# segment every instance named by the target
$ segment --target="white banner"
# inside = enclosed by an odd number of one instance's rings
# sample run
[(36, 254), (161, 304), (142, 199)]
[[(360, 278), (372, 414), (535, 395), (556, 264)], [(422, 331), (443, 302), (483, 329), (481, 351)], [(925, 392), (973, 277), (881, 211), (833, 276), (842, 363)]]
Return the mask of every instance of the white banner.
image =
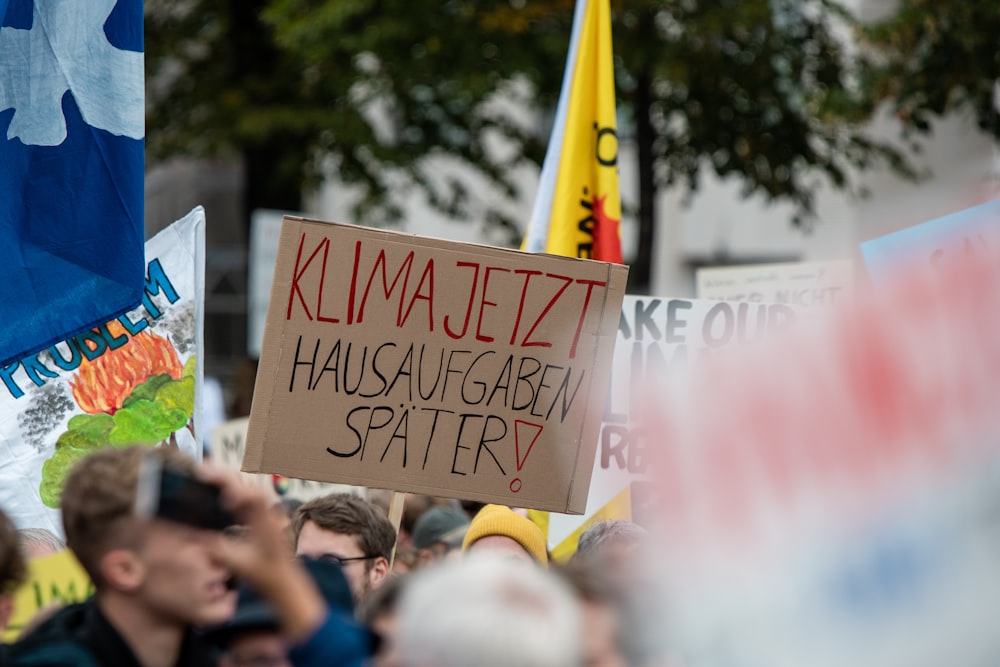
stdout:
[(258, 208), (251, 216), (249, 248), (247, 295), (247, 355), (257, 360), (260, 356), (265, 324), (278, 252), (278, 246), (283, 216), (292, 213)]
[(657, 384), (662, 378), (685, 370), (692, 364), (723, 348), (758, 340), (768, 332), (781, 328), (796, 318), (796, 310), (787, 305), (627, 296), (623, 303), (615, 347), (611, 381), (595, 458), (586, 511), (583, 515), (550, 513), (548, 533), (550, 548), (555, 548), (633, 482), (648, 480), (649, 434), (641, 423), (640, 414), (644, 406), (645, 387), (650, 383)]
[(20, 528), (45, 528), (60, 536), (62, 531), (58, 509), (64, 478), (74, 463), (93, 449), (109, 445), (177, 446), (200, 461), (200, 412), (196, 398), (201, 392), (204, 277), (204, 211), (198, 207), (145, 243), (147, 270), (142, 306), (101, 326), (0, 369), (0, 505)]
[[(366, 489), (352, 485), (335, 484), (292, 478), (273, 474), (239, 473), (248, 484), (258, 486), (274, 494), (274, 501), (287, 498), (303, 501), (333, 493), (349, 493), (365, 497)], [(214, 461), (239, 472), (242, 462), (245, 448), (248, 416), (228, 421), (212, 430), (210, 450)]]
[(696, 273), (696, 294), (697, 298), (784, 304), (804, 309), (849, 303), (853, 299), (854, 287), (854, 275), (852, 261), (839, 261), (761, 264), (740, 266), (707, 267), (698, 269)]
[(655, 510), (661, 543), (654, 565), (667, 584), (663, 635), (688, 667), (935, 667), (941, 665), (984, 667), (1000, 664), (1000, 532), (997, 519), (1000, 506), (1000, 373), (1000, 307), (995, 252), (982, 265), (934, 275), (920, 264), (891, 275), (876, 299), (862, 296), (854, 308), (837, 309), (829, 318), (803, 322), (756, 347), (734, 350), (725, 363), (698, 367), (676, 378), (665, 400), (657, 400), (659, 420), (652, 467), (661, 496)]

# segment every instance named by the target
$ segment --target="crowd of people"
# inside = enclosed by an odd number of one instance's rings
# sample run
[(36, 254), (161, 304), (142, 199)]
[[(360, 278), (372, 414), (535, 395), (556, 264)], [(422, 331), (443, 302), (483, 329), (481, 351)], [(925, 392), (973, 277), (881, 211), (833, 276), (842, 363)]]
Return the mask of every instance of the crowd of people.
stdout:
[[(258, 488), (246, 485), (233, 472), (195, 463), (175, 449), (134, 447), (101, 449), (78, 462), (66, 479), (61, 510), (66, 544), (91, 579), (95, 593), (88, 601), (40, 610), (13, 643), (0, 646), (0, 665), (158, 667), (216, 665), (227, 667), (349, 666), (400, 667), (536, 666), (555, 667), (641, 667), (665, 664), (642, 562), (647, 532), (623, 519), (597, 523), (581, 535), (578, 549), (567, 564), (551, 561), (543, 531), (520, 511), (507, 507), (414, 497), (398, 532), (376, 495), (332, 494), (302, 503), (274, 503)], [(149, 458), (221, 488), (220, 502), (234, 524), (221, 530), (135, 512), (140, 470)], [(39, 554), (25, 545), (40, 536), (21, 534), (0, 512), (0, 629), (11, 619), (14, 590), (27, 578), (26, 560)], [(55, 536), (46, 554), (62, 547)]]

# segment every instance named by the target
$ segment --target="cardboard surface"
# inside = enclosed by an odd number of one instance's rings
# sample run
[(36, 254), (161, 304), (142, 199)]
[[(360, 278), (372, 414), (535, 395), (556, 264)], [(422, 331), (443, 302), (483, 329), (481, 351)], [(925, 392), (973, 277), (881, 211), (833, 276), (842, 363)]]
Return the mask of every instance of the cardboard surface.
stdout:
[(299, 478), (503, 503), (542, 510), (584, 512), (627, 272), (625, 266), (452, 242), (378, 230), (285, 217), (243, 461), (243, 471), (276, 473)]

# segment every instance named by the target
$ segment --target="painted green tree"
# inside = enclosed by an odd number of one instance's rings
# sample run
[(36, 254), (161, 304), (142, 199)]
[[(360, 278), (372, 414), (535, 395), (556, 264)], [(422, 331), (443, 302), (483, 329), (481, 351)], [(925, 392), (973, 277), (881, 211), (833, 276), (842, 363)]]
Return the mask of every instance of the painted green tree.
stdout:
[[(565, 61), (574, 3), (570, 0), (446, 0), (432, 5), (393, 0), (147, 0), (147, 76), (151, 105), (146, 136), (153, 158), (177, 152), (239, 151), (248, 164), (249, 206), (295, 207), (303, 185), (332, 170), (344, 181), (362, 186), (357, 220), (380, 225), (399, 217), (399, 184), (421, 188), (435, 207), (453, 217), (467, 217), (468, 187), (461, 179), (441, 180), (428, 164), (429, 156), (450, 155), (508, 195), (516, 193), (510, 170), (526, 161), (540, 164), (548, 138), (543, 127), (557, 98)], [(842, 38), (858, 28), (851, 17), (829, 0), (802, 3), (797, 0), (639, 0), (612, 3), (620, 131), (634, 136), (638, 149), (640, 244), (630, 275), (633, 291), (648, 287), (658, 190), (676, 182), (695, 190), (705, 170), (741, 180), (744, 194), (794, 202), (799, 213), (792, 222), (809, 220), (817, 178), (851, 190), (851, 172), (884, 160), (905, 173), (905, 162), (892, 147), (870, 140), (862, 125), (874, 107), (866, 77), (845, 51)], [(511, 243), (517, 242), (517, 225), (504, 210), (494, 210), (482, 221), (508, 230)], [(490, 102), (502, 98), (530, 112), (517, 120)], [(488, 150), (497, 136), (506, 139), (508, 150)]]

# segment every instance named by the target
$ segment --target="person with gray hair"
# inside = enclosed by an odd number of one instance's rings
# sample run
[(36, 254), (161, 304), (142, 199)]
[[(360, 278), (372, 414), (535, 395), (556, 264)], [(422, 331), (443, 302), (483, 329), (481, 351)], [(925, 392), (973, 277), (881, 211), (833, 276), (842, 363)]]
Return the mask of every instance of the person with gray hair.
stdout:
[(627, 520), (608, 520), (595, 524), (581, 534), (578, 546), (564, 574), (583, 601), (586, 664), (595, 667), (645, 667), (677, 664), (664, 642), (667, 635), (661, 631), (666, 618), (661, 581), (658, 577), (653, 535), (639, 525)]
[(574, 560), (582, 558), (591, 558), (614, 549), (629, 550), (645, 542), (649, 533), (639, 525), (627, 520), (616, 519), (598, 522), (583, 532), (580, 536)]
[(530, 563), (485, 554), (457, 562), (431, 567), (418, 572), (403, 593), (398, 612), (396, 650), (400, 667), (510, 667), (579, 667), (582, 663), (581, 647), (582, 623), (578, 601), (565, 581)]
[(602, 567), (592, 561), (585, 560), (572, 562), (559, 571), (580, 597), (583, 617), (584, 634), (582, 647), (586, 667), (644, 667), (657, 664), (656, 642), (652, 641), (661, 618), (648, 614), (652, 609), (647, 603), (649, 590), (626, 590)]
[(28, 559), (32, 559), (55, 554), (66, 548), (65, 543), (55, 534), (45, 528), (26, 528), (17, 530), (17, 538), (22, 551)]

